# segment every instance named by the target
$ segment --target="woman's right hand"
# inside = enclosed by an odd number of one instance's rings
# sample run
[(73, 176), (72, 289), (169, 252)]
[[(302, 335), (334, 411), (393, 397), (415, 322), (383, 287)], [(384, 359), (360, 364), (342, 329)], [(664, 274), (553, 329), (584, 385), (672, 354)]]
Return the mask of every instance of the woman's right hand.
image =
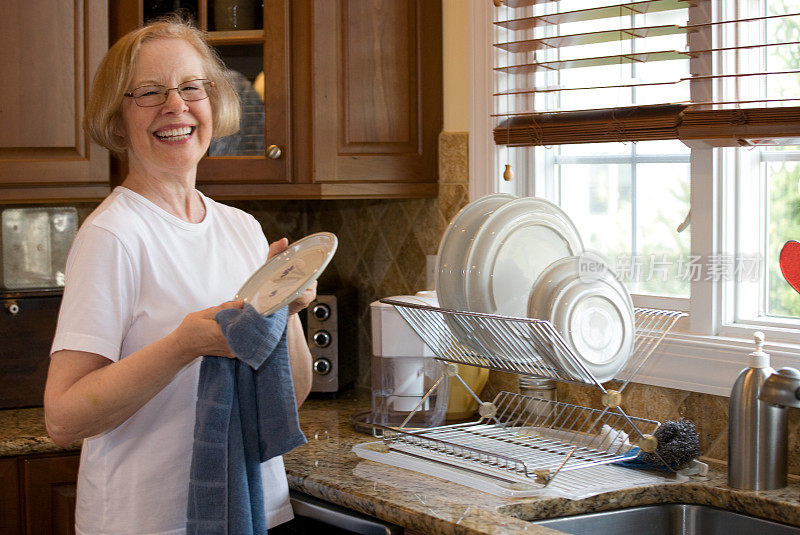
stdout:
[(214, 318), (219, 311), (231, 308), (241, 308), (245, 305), (243, 300), (225, 302), (219, 305), (191, 313), (185, 316), (180, 325), (171, 333), (180, 355), (186, 358), (187, 364), (197, 357), (207, 355), (235, 358), (218, 324)]

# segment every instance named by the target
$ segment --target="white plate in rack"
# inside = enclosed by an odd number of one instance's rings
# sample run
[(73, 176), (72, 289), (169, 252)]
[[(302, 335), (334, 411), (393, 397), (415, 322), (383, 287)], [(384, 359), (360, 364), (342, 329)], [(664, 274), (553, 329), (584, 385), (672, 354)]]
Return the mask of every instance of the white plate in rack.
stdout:
[[(435, 286), (440, 308), (458, 311), (467, 311), (464, 289), (465, 266), (469, 250), (476, 233), (489, 216), (499, 207), (513, 200), (516, 196), (509, 194), (499, 193), (482, 197), (466, 205), (451, 221), (441, 239), (437, 256), (435, 275)], [(442, 317), (453, 334), (461, 343), (477, 353), (482, 353), (483, 349), (473, 343), (473, 339), (452, 315), (446, 314)]]
[(441, 307), (446, 309), (460, 311), (466, 310), (465, 299), (463, 291), (464, 270), (471, 243), (474, 239), (476, 233), (489, 216), (499, 207), (516, 198), (514, 195), (499, 193), (485, 196), (474, 201), (465, 206), (451, 221), (441, 239), (437, 256), (435, 288), (438, 299)]
[(312, 285), (328, 265), (338, 246), (338, 239), (334, 234), (327, 232), (320, 232), (305, 237), (289, 245), (286, 250), (272, 257), (248, 279), (234, 297), (235, 301), (241, 299), (250, 304), (262, 315), (269, 315), (291, 302)]
[(559, 207), (543, 199), (526, 197), (513, 200), (496, 209), (478, 231), (470, 249), (465, 270), (465, 294), (468, 311), (527, 318), (528, 300), (533, 283), (550, 264), (562, 258), (581, 254), (584, 249), (579, 233), (570, 219)]

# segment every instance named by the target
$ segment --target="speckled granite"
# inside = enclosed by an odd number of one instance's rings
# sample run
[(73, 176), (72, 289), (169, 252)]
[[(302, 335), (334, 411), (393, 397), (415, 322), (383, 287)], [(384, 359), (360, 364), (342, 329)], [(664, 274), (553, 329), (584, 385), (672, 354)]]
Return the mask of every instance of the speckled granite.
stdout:
[(369, 409), (368, 399), (351, 394), (336, 401), (310, 400), (303, 407), (301, 421), (310, 443), (285, 457), (290, 484), (295, 489), (424, 533), (518, 533), (543, 534), (556, 532), (527, 522), (529, 520), (654, 503), (690, 503), (715, 506), (777, 521), (800, 525), (800, 485), (795, 483), (779, 491), (757, 492), (734, 491), (726, 487), (724, 472), (714, 471), (707, 481), (653, 486), (613, 492), (573, 501), (560, 498), (502, 498), (421, 474), (360, 459), (351, 453), (353, 444), (376, 440), (369, 436), (353, 432), (349, 419), (352, 412)]
[(66, 448), (56, 446), (47, 435), (45, 428), (43, 410), (42, 408), (29, 408), (31, 409), (0, 410), (0, 457), (45, 453), (50, 453), (76, 451), (80, 449), (80, 443), (77, 442)]
[[(521, 533), (545, 535), (559, 532), (527, 522), (531, 520), (656, 503), (688, 503), (715, 506), (759, 517), (800, 526), (800, 485), (794, 483), (785, 489), (763, 492), (734, 491), (726, 487), (724, 472), (715, 469), (706, 481), (653, 486), (612, 492), (574, 501), (558, 498), (502, 498), (414, 472), (357, 458), (351, 451), (353, 444), (374, 441), (373, 437), (354, 431), (350, 418), (353, 413), (370, 409), (366, 391), (349, 391), (337, 399), (309, 399), (301, 409), (301, 425), (310, 442), (284, 457), (289, 483), (294, 489), (426, 534), (499, 534)], [(73, 451), (78, 447), (58, 448), (46, 437), (41, 408), (0, 412), (0, 456)]]

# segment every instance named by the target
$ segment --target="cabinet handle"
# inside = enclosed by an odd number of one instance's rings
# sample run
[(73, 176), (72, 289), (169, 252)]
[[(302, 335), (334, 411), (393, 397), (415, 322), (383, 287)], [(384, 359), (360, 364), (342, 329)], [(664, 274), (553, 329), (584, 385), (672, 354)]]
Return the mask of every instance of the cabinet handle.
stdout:
[(270, 145), (267, 149), (267, 154), (268, 158), (275, 160), (280, 158), (282, 156), (282, 152), (280, 148), (276, 145)]

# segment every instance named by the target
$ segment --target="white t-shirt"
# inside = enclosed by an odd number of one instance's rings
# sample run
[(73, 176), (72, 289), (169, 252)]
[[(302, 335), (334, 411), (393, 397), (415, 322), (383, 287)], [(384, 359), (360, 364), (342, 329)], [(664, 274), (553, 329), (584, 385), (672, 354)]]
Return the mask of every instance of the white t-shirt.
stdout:
[[(258, 223), (251, 215), (201, 196), (207, 210), (203, 222), (192, 224), (177, 218), (127, 188), (117, 187), (85, 221), (76, 237), (67, 260), (66, 285), (51, 353), (64, 349), (92, 352), (116, 361), (165, 336), (177, 327), (187, 314), (231, 300), (248, 277), (267, 260), (268, 244)], [(79, 534), (184, 534), (198, 382), (201, 359), (197, 359), (181, 371), (162, 391), (117, 428), (83, 441), (77, 491), (76, 529)], [(266, 514), (269, 528), (293, 518), (282, 457), (277, 457), (262, 464)]]

